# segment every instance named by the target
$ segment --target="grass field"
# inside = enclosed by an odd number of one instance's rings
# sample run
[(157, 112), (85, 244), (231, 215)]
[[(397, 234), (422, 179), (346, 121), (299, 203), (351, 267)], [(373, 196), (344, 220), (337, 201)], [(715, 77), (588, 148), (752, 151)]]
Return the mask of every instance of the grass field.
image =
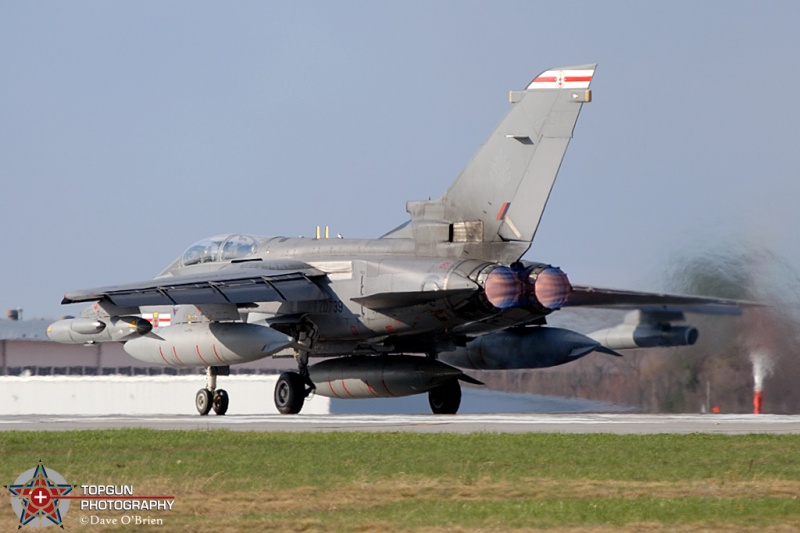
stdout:
[[(546, 529), (583, 531), (700, 530), (800, 531), (800, 436), (758, 436), (664, 435), (640, 436), (536, 434), (305, 433), (262, 433), (211, 431), (110, 430), (70, 432), (0, 432), (0, 481), (7, 486), (42, 459), (44, 466), (62, 474), (70, 484), (133, 485), (136, 494), (175, 495), (173, 512), (83, 512), (75, 500), (63, 520), (66, 530), (112, 530), (132, 527), (81, 525), (80, 520), (136, 515), (163, 520), (161, 524), (138, 526), (141, 531), (498, 531)], [(0, 508), (0, 531), (15, 531), (19, 522), (8, 502)]]

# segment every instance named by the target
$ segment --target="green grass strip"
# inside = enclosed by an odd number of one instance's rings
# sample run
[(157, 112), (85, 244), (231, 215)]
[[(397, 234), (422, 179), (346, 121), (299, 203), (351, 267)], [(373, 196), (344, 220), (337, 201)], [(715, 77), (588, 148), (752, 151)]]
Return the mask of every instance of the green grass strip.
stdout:
[[(0, 481), (6, 486), (41, 460), (73, 484), (133, 485), (137, 492), (157, 490), (176, 496), (175, 511), (156, 515), (165, 521), (160, 531), (255, 528), (279, 530), (466, 529), (588, 528), (691, 527), (723, 530), (733, 528), (800, 528), (800, 437), (791, 435), (649, 435), (346, 433), (289, 433), (202, 431), (109, 430), (61, 432), (0, 432)], [(10, 505), (0, 508), (0, 531), (15, 523)], [(64, 521), (75, 525), (82, 513), (75, 504)]]

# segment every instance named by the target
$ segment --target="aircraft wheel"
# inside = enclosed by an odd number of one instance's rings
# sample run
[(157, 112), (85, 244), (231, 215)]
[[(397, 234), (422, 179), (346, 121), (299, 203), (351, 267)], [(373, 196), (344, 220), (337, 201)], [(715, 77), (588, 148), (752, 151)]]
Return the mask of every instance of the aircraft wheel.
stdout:
[(298, 372), (286, 372), (281, 374), (276, 384), (274, 395), (275, 406), (281, 414), (295, 414), (299, 413), (303, 406), (305, 398), (305, 384), (303, 379)]
[(429, 392), (429, 402), (431, 409), (434, 414), (456, 414), (460, 406), (461, 398), (461, 387), (458, 381), (454, 379), (430, 391)]
[(203, 416), (207, 415), (210, 411), (212, 406), (212, 394), (210, 390), (203, 388), (205, 389), (201, 389), (197, 392), (195, 402), (198, 413)]
[(227, 412), (229, 404), (229, 397), (226, 391), (222, 389), (217, 389), (213, 395), (213, 409), (216, 415), (223, 415)]

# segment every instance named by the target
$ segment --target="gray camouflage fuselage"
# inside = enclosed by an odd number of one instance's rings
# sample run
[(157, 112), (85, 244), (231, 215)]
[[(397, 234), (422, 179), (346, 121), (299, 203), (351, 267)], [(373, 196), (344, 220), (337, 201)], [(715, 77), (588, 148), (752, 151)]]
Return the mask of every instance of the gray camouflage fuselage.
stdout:
[[(370, 240), (287, 238), (258, 238), (258, 251), (247, 259), (267, 263), (278, 260), (291, 260), (301, 262), (326, 275), (320, 286), (323, 292), (314, 300), (255, 302), (240, 310), (232, 306), (228, 310), (233, 316), (239, 314), (246, 322), (268, 324), (275, 329), (289, 331), (299, 316), (315, 325), (319, 336), (310, 356), (390, 353), (430, 353), (448, 350), (468, 337), (536, 321), (552, 311), (534, 305), (503, 310), (496, 309), (481, 296), (481, 279), (498, 263), (486, 260), (454, 260), (447, 257), (415, 257), (415, 241), (407, 239), (382, 239)], [(167, 283), (169, 277), (213, 272), (227, 263), (210, 262), (186, 267), (177, 267), (158, 277)], [(186, 322), (185, 314), (198, 319), (204, 314), (190, 308), (154, 307), (146, 310), (172, 314), (172, 324)], [(281, 325), (281, 317), (293, 318), (287, 323)], [(218, 314), (225, 304), (214, 304)]]

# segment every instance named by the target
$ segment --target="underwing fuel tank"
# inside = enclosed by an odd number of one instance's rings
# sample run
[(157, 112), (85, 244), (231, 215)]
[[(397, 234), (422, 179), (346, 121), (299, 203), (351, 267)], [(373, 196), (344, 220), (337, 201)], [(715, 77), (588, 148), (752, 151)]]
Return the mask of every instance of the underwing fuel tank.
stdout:
[(693, 345), (698, 339), (699, 333), (696, 328), (689, 326), (679, 326), (659, 324), (623, 324), (618, 326), (590, 333), (591, 337), (612, 350), (659, 347), (673, 347)]
[(509, 330), (485, 335), (468, 342), (465, 347), (460, 347), (453, 351), (440, 353), (440, 360), (462, 368), (481, 369), (526, 369), (551, 367), (574, 361), (595, 350), (618, 355), (610, 350), (605, 349), (598, 341), (574, 331), (550, 327), (532, 327), (513, 330)]
[(481, 383), (467, 376), (459, 369), (428, 357), (398, 355), (394, 356), (353, 356), (325, 360), (309, 367), (310, 378), (316, 386), (315, 393), (326, 397), (347, 399), (386, 398), (406, 396), (423, 393), (436, 388), (454, 379), (458, 379), (477, 384)]
[(88, 318), (74, 318), (60, 320), (48, 326), (46, 334), (52, 341), (67, 344), (91, 344), (101, 342), (123, 341), (129, 338), (147, 335), (152, 329), (151, 323), (141, 317), (129, 316), (98, 319)]
[(149, 363), (179, 367), (202, 366), (224, 366), (257, 360), (273, 354), (293, 344), (291, 338), (266, 326), (242, 323), (231, 323), (207, 322), (205, 323), (177, 324), (159, 329), (152, 335), (131, 340), (124, 344), (124, 350), (135, 358)]

